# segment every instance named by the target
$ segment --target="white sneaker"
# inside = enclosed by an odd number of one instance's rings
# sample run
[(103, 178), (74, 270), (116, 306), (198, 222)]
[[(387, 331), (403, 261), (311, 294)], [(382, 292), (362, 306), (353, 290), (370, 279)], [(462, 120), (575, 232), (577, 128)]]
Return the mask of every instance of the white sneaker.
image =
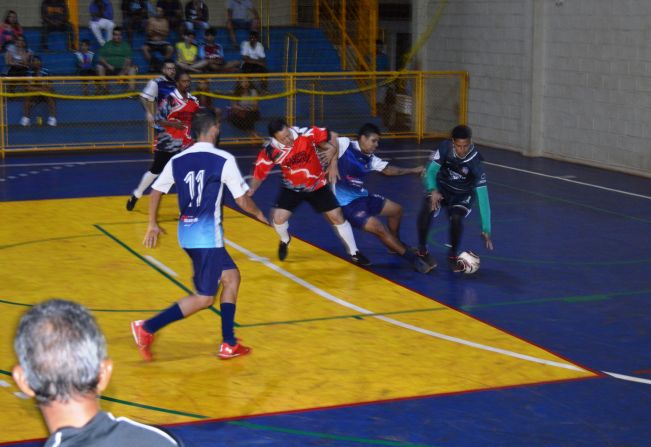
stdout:
[(57, 125), (57, 121), (55, 117), (51, 116), (47, 118), (47, 125), (52, 127), (56, 127)]
[(20, 120), (20, 125), (24, 127), (26, 127), (30, 125), (31, 121), (29, 117), (25, 116), (23, 116)]

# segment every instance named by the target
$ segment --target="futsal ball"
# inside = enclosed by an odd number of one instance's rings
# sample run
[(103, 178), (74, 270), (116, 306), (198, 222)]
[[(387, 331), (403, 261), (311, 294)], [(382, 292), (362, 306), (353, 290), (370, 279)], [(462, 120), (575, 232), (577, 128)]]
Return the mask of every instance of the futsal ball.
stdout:
[(465, 251), (459, 254), (458, 259), (462, 261), (464, 266), (464, 274), (472, 274), (478, 271), (480, 266), (480, 259), (477, 255), (470, 251)]

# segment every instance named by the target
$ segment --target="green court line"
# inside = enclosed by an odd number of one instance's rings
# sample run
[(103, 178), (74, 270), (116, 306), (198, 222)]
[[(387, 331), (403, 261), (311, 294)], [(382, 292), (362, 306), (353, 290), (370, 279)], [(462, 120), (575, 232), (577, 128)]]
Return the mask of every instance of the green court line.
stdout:
[[(106, 230), (98, 224), (94, 224), (93, 226), (124, 248), (143, 262), (147, 264), (176, 285), (189, 295), (193, 295), (193, 291), (191, 290), (164, 271), (152, 263), (119, 239)], [(209, 308), (210, 310), (220, 316), (222, 315), (220, 313), (212, 304)], [(238, 327), (239, 325), (235, 321), (234, 326)]]
[(377, 445), (399, 447), (436, 447), (429, 444), (417, 444), (405, 442), (365, 438), (337, 435), (332, 434), (292, 429), (272, 426), (252, 423), (243, 421), (230, 421), (228, 424), (250, 429), (260, 430), (283, 433), (316, 438), (360, 443), (370, 445)]
[(25, 241), (19, 243), (3, 245), (0, 245), (0, 250), (10, 248), (33, 244), (53, 241), (62, 240), (74, 239), (79, 238), (96, 237), (100, 237), (100, 235), (94, 234), (87, 235), (65, 236), (53, 238), (39, 239), (35, 240)]
[(449, 310), (449, 308), (441, 306), (441, 307), (432, 308), (416, 309), (396, 311), (380, 313), (355, 314), (327, 317), (319, 317), (306, 319), (266, 322), (262, 323), (242, 324), (239, 326), (242, 328), (246, 328), (268, 326), (299, 323), (305, 323), (321, 321), (325, 321), (345, 319), (355, 319), (362, 320), (366, 317), (384, 316), (391, 315), (397, 315), (413, 313), (428, 312), (445, 310)]
[[(89, 308), (90, 311), (95, 312), (104, 312), (111, 313), (109, 312), (122, 313), (128, 313), (132, 312), (136, 313), (153, 312), (159, 312), (163, 309), (128, 309), (124, 310), (108, 309), (99, 309)], [(29, 307), (33, 307), (33, 304), (22, 303), (18, 302), (0, 299), (0, 304), (8, 304), (18, 306)]]
[(199, 419), (208, 419), (208, 416), (169, 409), (148, 405), (136, 403), (106, 396), (100, 396), (100, 399), (103, 400), (116, 403), (139, 408), (177, 415)]

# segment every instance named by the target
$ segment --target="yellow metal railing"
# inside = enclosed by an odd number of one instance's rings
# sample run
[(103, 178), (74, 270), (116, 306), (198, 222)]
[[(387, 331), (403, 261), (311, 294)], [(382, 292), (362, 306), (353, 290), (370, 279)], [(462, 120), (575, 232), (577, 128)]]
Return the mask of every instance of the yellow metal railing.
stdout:
[[(195, 75), (193, 81), (208, 80), (208, 90), (192, 92), (209, 105), (227, 110), (232, 101), (239, 100), (233, 93), (237, 79), (248, 78), (259, 92), (258, 84), (267, 86), (266, 94), (257, 98), (262, 119), (256, 123), (258, 134), (265, 134), (265, 119), (284, 115), (289, 123), (303, 126), (313, 124), (326, 126), (343, 134), (352, 135), (362, 123), (369, 121), (379, 124), (385, 137), (421, 139), (445, 136), (454, 125), (467, 122), (468, 73), (464, 72), (437, 72), (404, 71), (400, 72), (280, 73), (227, 75)], [(24, 88), (31, 82), (29, 78), (0, 78), (0, 154), (56, 150), (151, 149), (152, 131), (146, 124), (142, 107), (136, 98), (151, 76), (117, 77), (53, 77), (47, 78), (51, 85), (44, 92)], [(19, 122), (23, 112), (23, 101), (34, 97), (39, 100), (52, 96), (57, 102), (58, 126), (33, 125), (23, 128)], [(261, 140), (252, 133), (241, 132), (227, 123), (223, 127), (222, 144), (254, 144)], [(368, 100), (370, 93), (377, 107), (372, 107)], [(96, 95), (90, 94), (109, 90), (108, 94)]]

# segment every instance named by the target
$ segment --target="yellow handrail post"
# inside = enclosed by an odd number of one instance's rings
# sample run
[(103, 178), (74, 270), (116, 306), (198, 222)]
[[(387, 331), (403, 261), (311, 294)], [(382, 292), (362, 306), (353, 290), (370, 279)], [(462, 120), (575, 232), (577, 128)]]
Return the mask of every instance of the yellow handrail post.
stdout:
[[(315, 123), (315, 95), (314, 93), (310, 93), (310, 123), (313, 124)], [(311, 83), (311, 88), (312, 92), (316, 91), (316, 82), (313, 80)]]
[(296, 26), (297, 24), (297, 0), (291, 0), (291, 22), (292, 26)]
[(6, 120), (5, 93), (5, 85), (1, 77), (0, 79), (0, 146), (1, 158), (4, 159), (5, 157), (6, 141), (6, 125), (5, 127)]
[(469, 72), (464, 72), (462, 76), (460, 92), (460, 124), (467, 124), (467, 97), (469, 86)]
[(346, 0), (342, 0), (341, 15), (341, 49), (343, 66), (342, 69), (345, 70), (347, 69), (347, 58), (346, 39), (347, 35), (346, 12)]
[(314, 24), (315, 28), (320, 26), (320, 0), (316, 0), (315, 2), (314, 9)]
[(71, 24), (73, 29), (73, 43), (75, 48), (79, 49), (79, 9), (78, 0), (67, 0), (67, 4), (69, 12), (69, 20)]
[(419, 72), (416, 79), (416, 96), (417, 106), (415, 107), (416, 117), (416, 122), (417, 142), (420, 143), (423, 138), (424, 134), (425, 97), (424, 96), (424, 80), (423, 73)]

